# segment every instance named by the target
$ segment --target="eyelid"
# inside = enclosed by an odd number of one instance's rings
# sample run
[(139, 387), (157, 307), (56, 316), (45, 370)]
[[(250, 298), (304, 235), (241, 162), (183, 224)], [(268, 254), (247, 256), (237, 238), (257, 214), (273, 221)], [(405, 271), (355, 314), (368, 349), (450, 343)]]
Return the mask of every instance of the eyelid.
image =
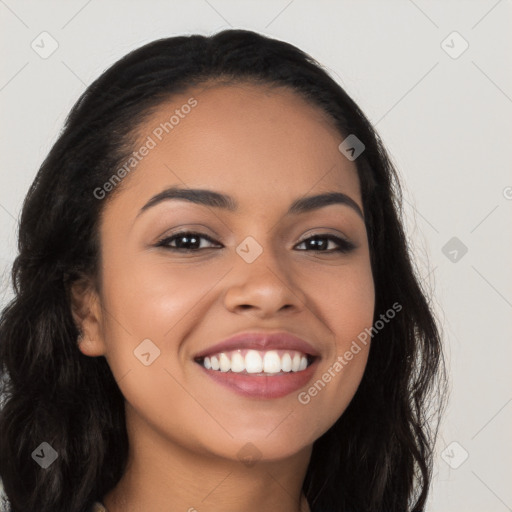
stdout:
[(308, 239), (315, 236), (328, 236), (328, 235), (339, 238), (348, 243), (357, 246), (357, 245), (351, 238), (341, 231), (337, 230), (333, 232), (333, 228), (322, 227), (318, 227), (307, 231), (300, 239), (299, 243)]
[(333, 249), (325, 251), (317, 251), (320, 253), (330, 254), (334, 252), (338, 252), (347, 253), (352, 251), (360, 247), (356, 243), (351, 241), (346, 235), (334, 234), (324, 231), (319, 231), (321, 232), (309, 234), (305, 236), (298, 242), (293, 246), (295, 247), (304, 243), (311, 239), (316, 237), (321, 238), (332, 241), (338, 245), (337, 249)]
[(213, 238), (220, 238), (221, 236), (214, 230), (203, 224), (183, 224), (170, 229), (165, 230), (163, 234), (157, 237), (157, 242), (164, 240), (178, 234), (187, 233), (195, 233), (202, 236)]
[[(156, 242), (155, 247), (161, 247), (172, 251), (184, 253), (199, 253), (207, 249), (224, 248), (223, 244), (205, 233), (197, 230), (183, 228), (177, 231), (173, 230), (173, 232), (165, 235)], [(324, 239), (335, 243), (337, 247), (333, 249), (327, 250), (314, 249), (310, 250), (304, 249), (296, 249), (300, 252), (310, 252), (328, 255), (335, 254), (346, 254), (351, 252), (360, 246), (353, 242), (343, 234), (337, 233), (336, 235), (325, 230), (329, 228), (317, 228), (316, 232), (305, 234), (300, 240), (294, 244), (294, 248), (316, 237)], [(170, 243), (184, 235), (195, 235), (197, 238), (206, 240), (213, 246), (193, 249), (187, 249), (170, 246)]]
[(168, 245), (164, 242), (167, 242), (171, 239), (178, 238), (185, 235), (195, 235), (206, 240), (213, 245), (217, 246), (222, 244), (212, 237), (200, 231), (189, 229), (185, 229), (174, 232), (169, 233), (159, 238), (154, 246), (161, 247), (165, 247)]
[[(163, 241), (176, 235), (191, 233), (203, 236), (212, 242), (216, 242), (216, 240), (212, 240), (213, 237), (220, 238), (220, 236), (212, 230), (209, 230), (205, 225), (196, 225), (200, 227), (199, 231), (191, 225), (184, 226), (179, 226), (174, 228), (170, 231), (167, 230), (164, 234), (158, 237), (156, 243)], [(348, 243), (353, 243), (350, 238), (343, 233), (339, 231), (332, 233), (330, 228), (319, 227), (308, 231), (303, 235), (297, 243), (300, 243), (314, 236), (322, 236), (331, 235), (339, 238)], [(201, 231), (202, 228), (213, 232), (213, 236)]]

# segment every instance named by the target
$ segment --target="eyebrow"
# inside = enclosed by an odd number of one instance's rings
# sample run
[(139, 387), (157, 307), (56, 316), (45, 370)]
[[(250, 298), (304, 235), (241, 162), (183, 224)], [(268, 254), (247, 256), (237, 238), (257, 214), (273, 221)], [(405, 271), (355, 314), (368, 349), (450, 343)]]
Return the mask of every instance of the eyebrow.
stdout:
[[(176, 200), (185, 200), (197, 204), (224, 209), (228, 211), (233, 212), (238, 209), (238, 202), (231, 196), (210, 190), (204, 189), (194, 189), (174, 187), (170, 187), (152, 197), (141, 209), (138, 213), (137, 217), (150, 208), (164, 201), (175, 199)], [(359, 206), (352, 198), (345, 194), (340, 192), (329, 192), (317, 195), (304, 197), (294, 200), (290, 206), (287, 214), (299, 214), (308, 212), (334, 204), (340, 204), (345, 205), (351, 208), (364, 220), (364, 216)]]

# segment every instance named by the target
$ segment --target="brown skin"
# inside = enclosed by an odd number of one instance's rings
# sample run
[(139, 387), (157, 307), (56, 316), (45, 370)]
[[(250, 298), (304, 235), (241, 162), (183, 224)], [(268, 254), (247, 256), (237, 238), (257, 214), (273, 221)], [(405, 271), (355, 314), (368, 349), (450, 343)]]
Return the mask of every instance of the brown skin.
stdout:
[[(293, 199), (335, 190), (347, 194), (363, 209), (356, 167), (337, 150), (342, 138), (322, 111), (287, 89), (245, 84), (196, 88), (165, 103), (139, 129), (141, 142), (193, 95), (199, 103), (126, 177), (105, 207), (100, 226), (102, 277), (98, 293), (91, 286), (85, 294), (75, 287), (75, 318), (85, 333), (79, 349), (88, 356), (105, 356), (126, 400), (126, 419), (130, 445), (128, 468), (118, 485), (103, 498), (109, 512), (162, 511), (260, 512), (308, 510), (300, 493), (314, 442), (338, 420), (354, 395), (367, 364), (368, 344), (305, 406), (297, 400), (298, 391), (277, 399), (254, 399), (241, 396), (211, 380), (192, 358), (196, 353), (234, 334), (249, 330), (288, 331), (311, 342), (320, 353), (319, 367), (305, 391), (347, 350), (360, 332), (372, 325), (375, 300), (366, 229), (363, 219), (350, 207), (337, 204), (295, 216), (284, 215)], [(165, 201), (136, 216), (148, 199), (171, 185), (209, 189), (231, 195), (240, 203), (240, 211), (230, 212), (177, 200)], [(201, 250), (188, 254), (155, 247), (157, 241), (182, 229), (197, 230), (215, 239), (214, 245), (201, 238)], [(358, 246), (350, 253), (313, 251), (313, 245), (300, 242), (312, 236), (326, 233), (347, 238)], [(134, 356), (133, 350), (147, 337), (162, 351), (150, 366), (145, 366)], [(234, 250), (249, 235), (261, 245), (263, 253), (250, 265)], [(256, 446), (262, 458), (251, 467), (240, 462), (237, 453), (248, 441)], [(329, 241), (328, 251), (338, 246)]]

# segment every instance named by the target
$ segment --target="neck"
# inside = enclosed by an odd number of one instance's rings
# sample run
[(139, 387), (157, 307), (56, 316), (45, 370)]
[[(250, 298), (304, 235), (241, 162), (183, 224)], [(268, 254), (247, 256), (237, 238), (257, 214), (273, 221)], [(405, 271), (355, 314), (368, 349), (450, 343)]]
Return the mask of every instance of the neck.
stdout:
[[(127, 421), (130, 448), (126, 470), (118, 485), (104, 496), (103, 502), (109, 512), (136, 512), (150, 510), (169, 512), (178, 510), (195, 512), (206, 509), (210, 512), (260, 512), (264, 510), (270, 512), (310, 512), (309, 506), (302, 492), (302, 486), (311, 454), (311, 445), (287, 459), (270, 461), (264, 460), (244, 464), (237, 459), (220, 458), (206, 452), (191, 451), (173, 443), (168, 438), (158, 437), (148, 425), (139, 421), (134, 430)], [(137, 436), (129, 435), (136, 430)]]

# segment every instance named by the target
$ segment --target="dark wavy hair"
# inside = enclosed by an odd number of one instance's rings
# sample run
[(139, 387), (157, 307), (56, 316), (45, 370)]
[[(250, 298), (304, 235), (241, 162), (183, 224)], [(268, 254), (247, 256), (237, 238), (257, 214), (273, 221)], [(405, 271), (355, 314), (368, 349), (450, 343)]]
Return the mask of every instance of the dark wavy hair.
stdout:
[[(349, 406), (332, 427), (314, 443), (303, 489), (313, 512), (418, 512), (424, 510), (432, 478), (433, 453), (446, 396), (446, 374), (439, 325), (410, 253), (403, 226), (402, 195), (398, 174), (374, 128), (351, 98), (314, 59), (293, 45), (246, 30), (226, 30), (210, 36), (194, 35), (165, 38), (150, 43), (124, 56), (91, 84), (74, 105), (57, 140), (39, 170), (24, 201), (19, 227), (18, 251), (12, 270), (14, 297), (3, 310), (0, 321), (1, 410), (0, 415), (0, 471), (10, 512), (85, 512), (118, 483), (126, 467), (128, 447), (124, 410), (124, 399), (104, 357), (86, 357), (77, 348), (78, 329), (72, 317), (69, 285), (84, 276), (99, 277), (98, 229), (101, 210), (121, 186), (100, 202), (92, 192), (103, 185), (133, 150), (138, 126), (164, 102), (194, 86), (211, 82), (252, 83), (287, 87), (327, 113), (343, 138), (353, 133), (365, 144), (365, 150), (355, 161), (360, 182), (376, 297), (374, 318), (398, 301), (404, 310), (373, 337), (364, 376)], [(35, 463), (31, 454), (44, 441), (57, 451), (58, 457), (46, 470)]]

